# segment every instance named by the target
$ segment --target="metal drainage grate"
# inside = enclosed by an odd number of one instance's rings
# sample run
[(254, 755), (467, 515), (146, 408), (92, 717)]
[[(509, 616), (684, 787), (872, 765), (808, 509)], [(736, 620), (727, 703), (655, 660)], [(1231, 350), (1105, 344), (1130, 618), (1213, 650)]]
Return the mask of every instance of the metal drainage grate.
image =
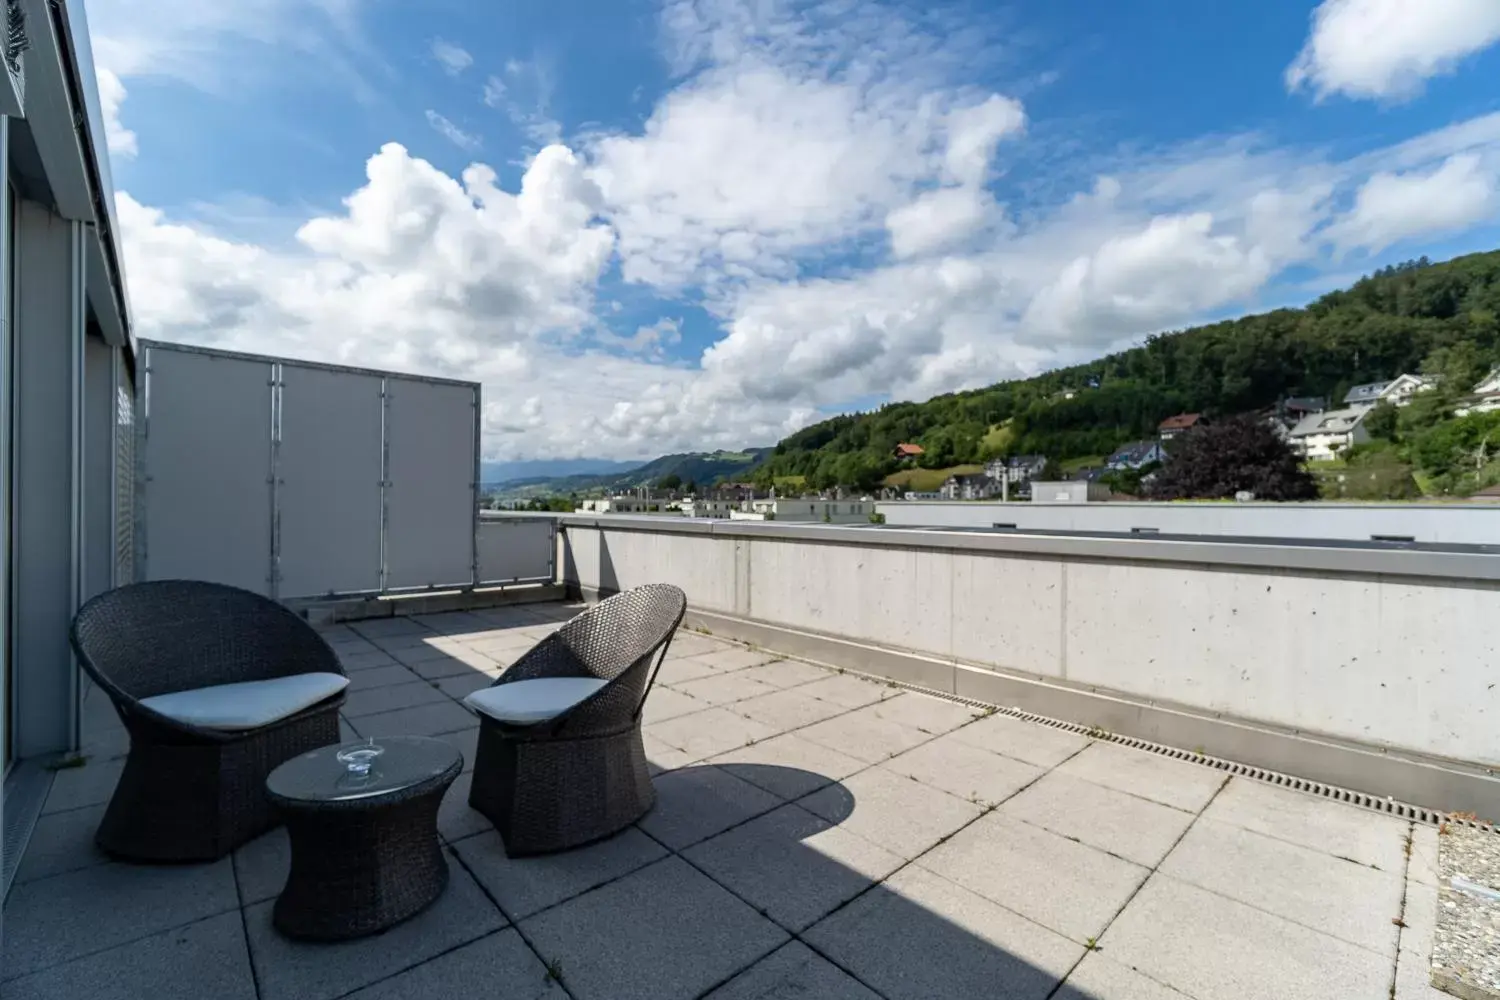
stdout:
[(1466, 827), (1500, 834), (1500, 829), (1487, 822), (1356, 791), (1145, 740), (1113, 733), (1103, 729), (1050, 718), (1012, 707), (1000, 706), (902, 681), (806, 659), (816, 665), (871, 679), (875, 682), (990, 711), (1020, 720), (1216, 769), (1227, 773), (1321, 797), (1400, 819), (1432, 826), (1459, 824)]
[(7, 896), (28, 841), (51, 787), (53, 774), (33, 759), (18, 762), (4, 782), (4, 813), (3, 846), (0, 850), (0, 903)]

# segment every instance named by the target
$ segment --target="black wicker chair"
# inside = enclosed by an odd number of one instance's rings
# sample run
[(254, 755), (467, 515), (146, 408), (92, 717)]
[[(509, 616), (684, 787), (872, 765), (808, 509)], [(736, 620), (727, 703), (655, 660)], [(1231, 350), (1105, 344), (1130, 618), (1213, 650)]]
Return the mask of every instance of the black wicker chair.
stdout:
[(206, 728), (178, 721), (141, 703), (143, 699), (184, 690), (318, 672), (345, 675), (336, 655), (313, 628), (285, 607), (257, 594), (224, 585), (192, 581), (162, 581), (126, 585), (93, 598), (77, 613), (69, 634), (80, 664), (111, 699), (129, 733), (131, 746), (122, 774), (95, 838), (104, 852), (130, 861), (181, 862), (215, 860), (279, 823), (266, 793), (265, 778), (274, 768), (291, 757), (339, 740), (338, 710), (345, 698), (341, 692), (260, 728), (237, 730)]
[(524, 655), (497, 679), (490, 689), (522, 681), (549, 678), (593, 678), (607, 682), (594, 693), (547, 720), (524, 725), (500, 721), (480, 711), (481, 724), (468, 802), (494, 824), (510, 857), (558, 851), (602, 839), (630, 825), (650, 809), (656, 799), (642, 745), (641, 714), (645, 699), (687, 605), (684, 593), (671, 585), (648, 585), (610, 598), (576, 617)]

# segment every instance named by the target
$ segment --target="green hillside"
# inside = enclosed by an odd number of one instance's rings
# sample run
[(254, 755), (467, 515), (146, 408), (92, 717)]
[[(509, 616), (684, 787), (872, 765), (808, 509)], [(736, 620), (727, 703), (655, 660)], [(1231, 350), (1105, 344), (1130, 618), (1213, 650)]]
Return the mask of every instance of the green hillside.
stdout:
[[(872, 413), (838, 416), (784, 438), (755, 472), (760, 482), (801, 474), (813, 488), (840, 483), (870, 488), (898, 467), (889, 457), (898, 442), (917, 442), (926, 449), (921, 465), (937, 469), (981, 461), (997, 455), (1039, 453), (1061, 462), (1106, 454), (1124, 442), (1152, 436), (1159, 421), (1179, 411), (1221, 415), (1270, 407), (1286, 396), (1327, 396), (1337, 405), (1350, 385), (1388, 379), (1404, 371), (1445, 375), (1443, 395), (1473, 383), (1500, 357), (1500, 257), (1500, 250), (1433, 265), (1424, 258), (1377, 272), (1302, 309), (1284, 309), (1150, 337), (1143, 346), (1032, 378), (935, 398), (924, 403), (891, 403)], [(1403, 461), (1421, 429), (1417, 422), (1437, 423), (1447, 418), (1438, 402), (1433, 401), (1404, 419)]]

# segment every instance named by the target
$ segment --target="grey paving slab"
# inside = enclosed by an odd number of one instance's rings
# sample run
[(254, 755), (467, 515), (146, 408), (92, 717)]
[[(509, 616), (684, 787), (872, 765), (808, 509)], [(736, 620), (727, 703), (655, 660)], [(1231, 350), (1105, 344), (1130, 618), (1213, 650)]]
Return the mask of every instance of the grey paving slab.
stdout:
[(879, 996), (798, 941), (791, 941), (708, 995), (704, 1000), (880, 1000)]
[(880, 684), (849, 674), (837, 674), (799, 687), (799, 693), (837, 704), (847, 709), (856, 709), (895, 696), (900, 692)]
[(657, 803), (638, 824), (645, 832), (675, 851), (721, 832), (730, 827), (781, 805), (782, 799), (715, 766), (695, 765), (666, 773), (655, 779)]
[(339, 736), (340, 742), (350, 742), (359, 739), (358, 733), (347, 719), (340, 715), (339, 724)]
[(397, 735), (431, 736), (453, 732), (478, 725), (477, 717), (459, 704), (445, 698), (441, 702), (353, 718), (349, 720), (363, 738)]
[(1411, 837), (1411, 849), (1408, 867), (1408, 877), (1422, 885), (1437, 886), (1439, 837), (1437, 828), (1421, 824), (1412, 824)]
[(1054, 771), (1000, 807), (1000, 812), (1147, 867), (1156, 867), (1195, 819), (1193, 814)]
[(439, 835), (446, 840), (452, 842), (493, 828), (491, 822), (468, 804), (473, 771), (466, 771), (450, 786), (440, 805), (437, 821)]
[(636, 829), (629, 828), (615, 836), (600, 842), (557, 854), (520, 858), (507, 857), (498, 834), (492, 830), (457, 842), (454, 847), (467, 867), (514, 922), (637, 870), (666, 856), (666, 849)]
[(1431, 959), (1436, 931), (1440, 889), (1408, 879), (1402, 917), (1404, 926), (1401, 930), (1400, 949), (1418, 956), (1426, 963)]
[(675, 747), (697, 760), (723, 753), (778, 734), (780, 730), (772, 726), (750, 719), (724, 708), (710, 708), (699, 712), (675, 718), (646, 727), (646, 732), (667, 745)]
[(911, 866), (812, 927), (803, 938), (890, 1000), (984, 997), (988, 1000), (1043, 1000), (1083, 953), (1083, 947), (943, 878)]
[(1430, 962), (1424, 957), (1419, 957), (1403, 950), (1400, 956), (1395, 975), (1393, 1000), (1453, 1000), (1453, 995), (1432, 986)]
[(431, 682), (435, 688), (451, 699), (461, 701), (470, 694), (492, 685), (494, 681), (494, 677), (478, 672), (471, 672), (466, 674), (444, 677)]
[(706, 652), (692, 658), (709, 665), (719, 672), (733, 671), (770, 662), (778, 658), (776, 654), (768, 651), (739, 648), (731, 648)]
[(514, 929), (507, 928), (349, 995), (349, 1000), (414, 1000), (420, 998), (449, 1000), (565, 1000), (566, 994), (560, 986), (547, 975), (547, 970)]
[(46, 814), (95, 805), (108, 802), (118, 782), (124, 763), (123, 759), (106, 760), (88, 759), (84, 765), (59, 769), (53, 775), (53, 783), (42, 812)]
[(423, 679), (432, 680), (455, 676), (470, 676), (477, 673), (487, 676), (497, 676), (500, 671), (501, 662), (486, 654), (454, 651), (439, 657), (409, 664), (411, 670)]
[(1401, 877), (1203, 817), (1187, 834), (1162, 864), (1161, 872), (1376, 952), (1394, 957), (1403, 888)]
[(440, 646), (429, 643), (423, 643), (403, 648), (387, 649), (391, 656), (399, 662), (409, 667), (431, 662), (454, 659), (461, 644), (454, 640), (449, 646)]
[(470, 612), (456, 611), (411, 616), (412, 621), (436, 632), (449, 635), (461, 634), (490, 628), (492, 623)]
[(788, 940), (788, 934), (681, 859), (672, 856), (522, 922), (521, 929), (547, 963), (557, 962), (567, 989), (579, 1000), (690, 1000), (746, 968)]
[(801, 931), (876, 882), (893, 873), (906, 859), (794, 805), (789, 804), (685, 850), (683, 856), (758, 910), (790, 931)]
[(451, 744), (460, 752), (464, 760), (463, 771), (467, 773), (472, 771), (475, 762), (479, 729), (476, 721), (475, 725), (457, 731), (437, 734), (435, 738), (440, 739)]
[(877, 705), (870, 705), (797, 730), (799, 735), (806, 739), (872, 764), (880, 762), (931, 740), (933, 734), (874, 715)]
[(153, 935), (6, 983), (3, 993), (8, 1000), (136, 1000), (148, 996), (155, 1000), (257, 1000), (240, 913), (232, 911)]
[(1328, 1000), (1332, 998), (1379, 998), (1388, 996), (1392, 973), (1391, 959), (1159, 873), (1151, 878), (1099, 941), (1103, 955), (1200, 1000)]
[(648, 692), (642, 714), (643, 723), (649, 725), (701, 711), (710, 706), (706, 703), (672, 688), (658, 684)]
[(917, 860), (917, 864), (1078, 942), (1098, 937), (1149, 874), (1147, 869), (1046, 830), (992, 812)]
[(1173, 759), (1162, 755), (1105, 742), (1095, 742), (1059, 768), (1063, 773), (1191, 812), (1199, 812), (1206, 806), (1228, 779), (1224, 773), (1202, 765)]
[(987, 713), (981, 709), (917, 692), (904, 692), (880, 702), (869, 710), (874, 716), (915, 728), (932, 735), (942, 735), (974, 721)]
[(671, 746), (654, 737), (646, 731), (643, 735), (643, 745), (646, 753), (648, 769), (653, 776), (668, 771), (694, 763), (698, 758), (679, 749)]
[(442, 896), (423, 912), (377, 935), (341, 943), (313, 943), (293, 941), (275, 931), (271, 922), (271, 900), (245, 908), (245, 919), (261, 1000), (326, 1000), (379, 981), (500, 929), (506, 921), (461, 866), (450, 860), (450, 883)]
[(428, 682), (419, 679), (413, 682), (350, 692), (347, 696), (342, 713), (357, 726), (360, 717), (436, 703), (450, 701), (449, 697)]
[(463, 643), (466, 651), (471, 654), (485, 657), (497, 662), (511, 662), (534, 646), (535, 642), (528, 637), (519, 635), (492, 635), (487, 638), (477, 639)]
[(1085, 737), (998, 714), (976, 721), (956, 731), (953, 738), (980, 748), (1005, 755), (1044, 768), (1050, 768), (1058, 765), (1087, 746), (1091, 741)]
[(682, 658), (680, 659), (669, 659), (663, 662), (658, 670), (655, 683), (659, 685), (672, 685), (716, 675), (718, 671), (708, 663), (693, 658)]
[(733, 711), (779, 730), (795, 729), (810, 725), (849, 711), (846, 707), (835, 702), (817, 699), (802, 693), (800, 689), (780, 689), (773, 692), (733, 704)]
[(1408, 822), (1326, 799), (1240, 777), (1234, 777), (1204, 813), (1205, 817), (1238, 826), (1396, 874), (1405, 872)]
[(435, 635), (430, 629), (409, 617), (401, 616), (377, 618), (348, 623), (350, 628), (359, 635), (372, 641), (382, 638), (403, 635)]
[(881, 767), (912, 778), (979, 805), (988, 806), (1002, 802), (1041, 775), (1043, 769), (959, 741), (949, 734), (882, 762)]
[(95, 844), (94, 838), (105, 811), (104, 804), (45, 815), (38, 819), (26, 851), (15, 873), (15, 883), (20, 884), (36, 879), (106, 863), (110, 860)]
[(726, 652), (743, 648), (727, 642), (718, 640), (705, 635), (679, 630), (674, 636), (669, 646), (668, 655), (673, 658), (686, 658), (708, 653)]
[(83, 734), (80, 753), (91, 760), (101, 762), (115, 759), (125, 756), (129, 751), (131, 743), (128, 731), (121, 725), (91, 728)]
[(345, 671), (350, 672), (387, 666), (400, 665), (395, 659), (386, 652), (377, 648), (373, 648), (367, 651), (363, 650), (339, 654), (339, 660)]
[(1088, 952), (1052, 1000), (1193, 1000), (1185, 994), (1155, 981), (1137, 971), (1109, 959), (1100, 952)]
[(418, 682), (422, 679), (406, 667), (399, 665), (379, 667), (356, 671), (350, 674), (350, 683), (347, 689), (350, 695), (361, 691), (394, 685)]
[(5, 903), (3, 945), (0, 978), (10, 978), (37, 971), (236, 908), (238, 904), (232, 870), (228, 858), (214, 864), (195, 866), (130, 866), (114, 863), (95, 866), (14, 886)]
[(373, 641), (374, 647), (388, 652), (410, 649), (451, 647), (457, 644), (458, 639), (430, 632), (412, 632), (393, 636), (382, 636)]
[(825, 819), (909, 859), (916, 857), (979, 816), (981, 808), (922, 783), (878, 768), (871, 768), (837, 784), (829, 786), (798, 801), (803, 807)]
[(798, 798), (865, 768), (864, 762), (806, 740), (794, 733), (787, 733), (709, 759), (707, 763), (718, 766), (732, 774), (788, 800)]
[(737, 671), (677, 684), (677, 689), (694, 698), (712, 705), (728, 704), (771, 693), (780, 689), (757, 680), (746, 671)]
[(231, 856), (243, 906), (274, 898), (284, 888), (290, 865), (290, 847), (285, 828), (278, 827), (236, 849)]
[(768, 663), (747, 668), (744, 672), (758, 681), (777, 688), (786, 689), (797, 687), (836, 676), (832, 670), (806, 663), (790, 660), (777, 660)]

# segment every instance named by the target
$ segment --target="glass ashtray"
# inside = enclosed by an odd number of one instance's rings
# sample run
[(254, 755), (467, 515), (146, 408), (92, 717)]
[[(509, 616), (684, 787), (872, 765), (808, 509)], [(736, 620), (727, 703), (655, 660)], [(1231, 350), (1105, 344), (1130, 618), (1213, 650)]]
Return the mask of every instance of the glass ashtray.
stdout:
[(372, 739), (368, 743), (344, 748), (337, 752), (336, 759), (345, 764), (350, 774), (362, 777), (368, 775), (377, 759), (385, 752), (384, 748), (375, 744)]

